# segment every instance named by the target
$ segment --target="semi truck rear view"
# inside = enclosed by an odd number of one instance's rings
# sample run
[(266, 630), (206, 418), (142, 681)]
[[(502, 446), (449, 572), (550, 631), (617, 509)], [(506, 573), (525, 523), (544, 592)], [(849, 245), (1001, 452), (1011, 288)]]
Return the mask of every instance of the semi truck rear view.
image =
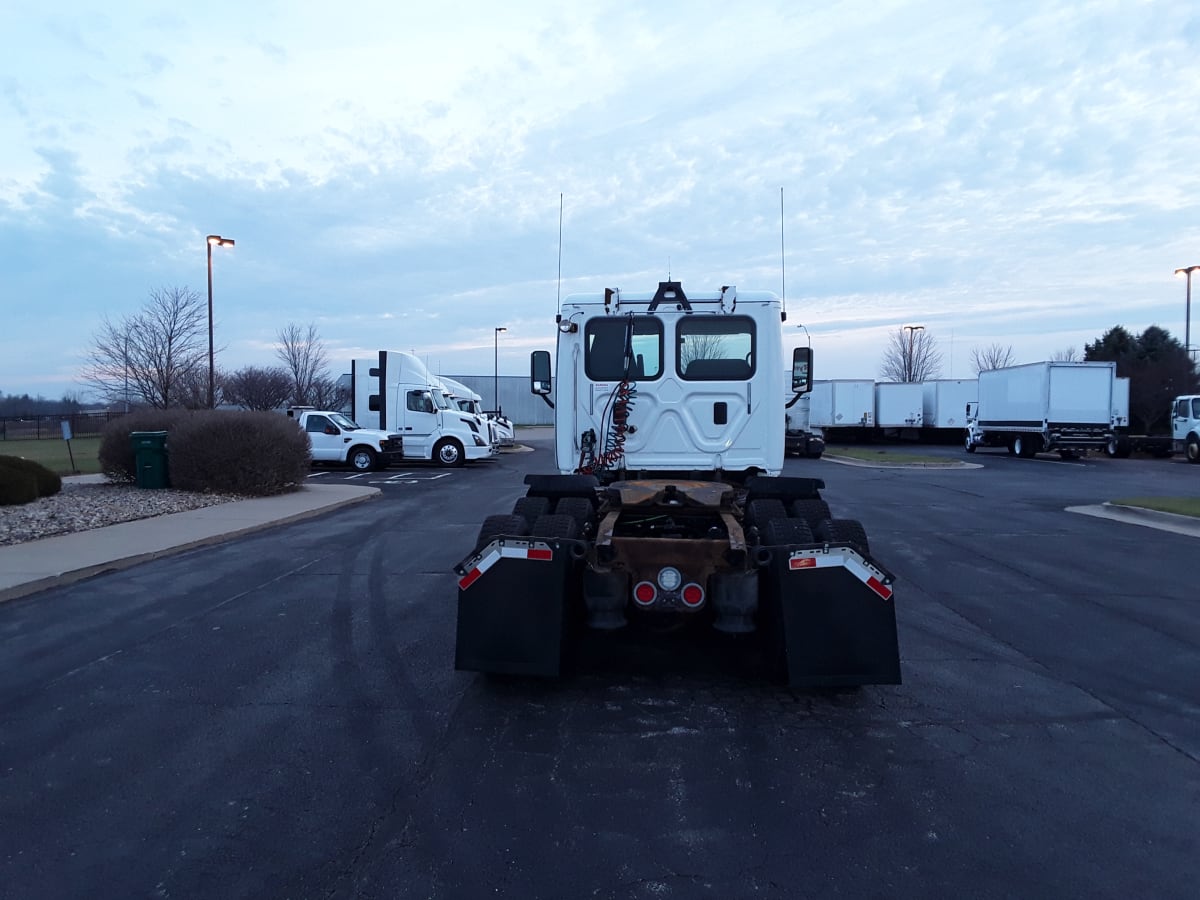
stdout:
[[(613, 289), (566, 297), (557, 318), (557, 378), (552, 377), (550, 353), (538, 350), (531, 358), (531, 389), (555, 407), (555, 471), (525, 476), (526, 492), (509, 511), (484, 518), (474, 547), (459, 565), (456, 668), (483, 672), (559, 676), (578, 631), (644, 629), (651, 633), (691, 629), (715, 630), (730, 642), (758, 639), (777, 673), (794, 685), (841, 686), (900, 682), (892, 576), (870, 553), (867, 535), (859, 521), (832, 517), (818, 478), (784, 477), (785, 381), (781, 300), (770, 292), (740, 293), (733, 287), (688, 295), (678, 282), (663, 282), (655, 292), (631, 293)], [(812, 353), (807, 347), (795, 349), (790, 363), (793, 397), (810, 389)]]

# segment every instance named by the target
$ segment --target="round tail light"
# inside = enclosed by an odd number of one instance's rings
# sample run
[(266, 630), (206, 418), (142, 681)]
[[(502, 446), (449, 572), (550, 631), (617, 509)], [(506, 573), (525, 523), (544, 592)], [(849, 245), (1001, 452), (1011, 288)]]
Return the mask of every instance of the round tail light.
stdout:
[(684, 604), (690, 608), (696, 608), (702, 605), (705, 597), (703, 589), (697, 583), (689, 583), (683, 587), (681, 598)]
[(651, 582), (647, 581), (642, 581), (635, 586), (634, 591), (634, 598), (636, 603), (641, 606), (650, 606), (655, 602), (657, 595), (657, 590)]

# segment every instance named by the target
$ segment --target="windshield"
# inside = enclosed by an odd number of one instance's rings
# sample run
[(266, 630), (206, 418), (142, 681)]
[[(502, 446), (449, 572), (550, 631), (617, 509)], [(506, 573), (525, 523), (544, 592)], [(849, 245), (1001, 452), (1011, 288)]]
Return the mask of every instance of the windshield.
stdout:
[(346, 430), (358, 430), (362, 427), (351, 419), (344, 415), (339, 413), (330, 413), (329, 418), (337, 425)]
[(441, 409), (449, 409), (450, 405), (445, 394), (439, 390), (431, 391), (435, 404)]

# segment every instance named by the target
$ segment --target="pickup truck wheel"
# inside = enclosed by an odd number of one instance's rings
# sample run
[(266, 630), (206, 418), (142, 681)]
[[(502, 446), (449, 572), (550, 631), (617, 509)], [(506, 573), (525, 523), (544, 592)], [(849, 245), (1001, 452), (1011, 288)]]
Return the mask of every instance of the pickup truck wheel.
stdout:
[(1193, 435), (1188, 437), (1186, 447), (1186, 458), (1188, 462), (1193, 464), (1200, 463), (1200, 439)]
[(371, 448), (363, 446), (364, 447), (356, 447), (351, 450), (348, 461), (352, 468), (358, 472), (366, 472), (374, 470), (377, 465), (377, 455)]
[(452, 439), (443, 439), (435, 445), (433, 453), (434, 461), (444, 467), (461, 467), (466, 460), (462, 446), (456, 441)]

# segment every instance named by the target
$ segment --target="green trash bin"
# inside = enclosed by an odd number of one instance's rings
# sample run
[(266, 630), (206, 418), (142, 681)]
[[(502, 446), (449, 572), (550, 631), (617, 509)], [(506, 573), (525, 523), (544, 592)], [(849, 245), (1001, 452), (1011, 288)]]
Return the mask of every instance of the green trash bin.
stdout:
[(169, 487), (167, 464), (167, 431), (155, 432), (131, 432), (130, 438), (135, 457), (136, 484), (139, 488), (158, 489)]

